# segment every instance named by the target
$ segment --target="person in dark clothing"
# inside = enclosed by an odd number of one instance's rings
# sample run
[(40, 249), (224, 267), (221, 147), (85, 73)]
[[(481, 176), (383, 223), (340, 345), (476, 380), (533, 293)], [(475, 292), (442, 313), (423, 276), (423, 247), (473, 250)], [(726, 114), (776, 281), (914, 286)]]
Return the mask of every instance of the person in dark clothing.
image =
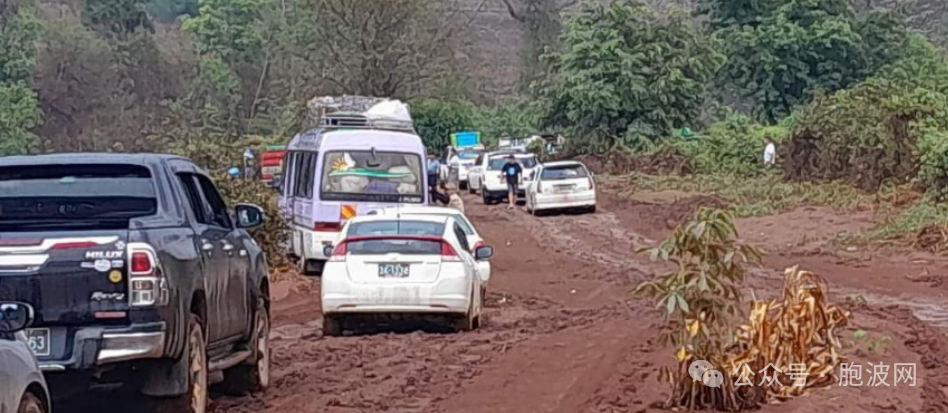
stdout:
[(451, 201), (448, 196), (438, 191), (438, 184), (440, 168), (440, 162), (435, 157), (433, 153), (428, 153), (427, 175), (429, 195), (430, 195), (429, 201), (433, 203), (436, 201), (446, 205)]
[(523, 172), (522, 168), (514, 155), (509, 155), (502, 169), (502, 176), (507, 185), (508, 191), (508, 197), (509, 203), (508, 208), (512, 209), (515, 208), (519, 190), (518, 185)]

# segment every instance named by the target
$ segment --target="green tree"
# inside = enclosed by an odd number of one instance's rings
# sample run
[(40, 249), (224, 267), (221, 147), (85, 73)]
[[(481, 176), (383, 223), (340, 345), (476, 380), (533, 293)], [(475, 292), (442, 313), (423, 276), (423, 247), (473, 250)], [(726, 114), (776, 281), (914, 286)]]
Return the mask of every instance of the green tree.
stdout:
[(188, 16), (190, 17), (197, 16), (199, 12), (198, 0), (150, 0), (147, 8), (150, 14), (160, 21), (167, 22), (173, 21), (182, 16)]
[(429, 150), (439, 153), (450, 143), (450, 135), (457, 132), (474, 129), (476, 120), (473, 106), (466, 102), (451, 101), (439, 99), (428, 98), (409, 101), (410, 108), (415, 128)]
[(259, 57), (265, 41), (265, 35), (260, 31), (263, 9), (266, 4), (263, 0), (199, 0), (199, 16), (185, 19), (182, 29), (192, 40), (198, 53), (203, 56), (212, 55), (217, 56), (229, 64), (251, 61), (255, 61)]
[[(753, 103), (755, 116), (764, 122), (775, 122), (790, 114), (795, 107), (808, 103), (819, 91), (832, 92), (843, 89), (870, 76), (880, 67), (898, 58), (908, 36), (904, 23), (895, 15), (887, 11), (876, 11), (857, 16), (845, 0), (788, 0), (775, 7), (764, 7), (768, 2), (756, 3), (759, 7), (746, 10), (731, 9), (736, 5), (722, 3), (711, 11), (720, 36), (727, 46), (728, 63), (719, 74), (720, 83), (728, 90)], [(763, 13), (756, 16), (750, 15), (750, 11)]]
[(565, 52), (555, 51), (544, 56), (551, 66), (551, 78), (538, 84), (537, 91), (545, 103), (539, 127), (570, 129), (572, 136), (585, 135), (580, 151), (604, 151), (616, 146), (639, 147), (656, 138), (669, 134), (677, 127), (694, 124), (704, 101), (706, 85), (723, 62), (723, 57), (716, 49), (714, 40), (699, 32), (685, 16), (675, 15), (663, 20), (657, 19), (652, 10), (638, 2), (616, 1), (609, 4), (594, 2), (584, 3), (579, 14), (569, 20), (564, 38)]
[(30, 130), (40, 122), (42, 114), (37, 105), (36, 93), (30, 88), (29, 83), (35, 64), (36, 43), (41, 33), (41, 25), (35, 15), (35, 5), (32, 0), (7, 0), (0, 3), (0, 51), (0, 89), (0, 154), (24, 153), (34, 149), (37, 143), (37, 138)]
[(124, 40), (141, 29), (154, 33), (155, 28), (146, 10), (147, 6), (147, 0), (86, 0), (82, 12), (83, 23), (104, 36), (114, 36)]

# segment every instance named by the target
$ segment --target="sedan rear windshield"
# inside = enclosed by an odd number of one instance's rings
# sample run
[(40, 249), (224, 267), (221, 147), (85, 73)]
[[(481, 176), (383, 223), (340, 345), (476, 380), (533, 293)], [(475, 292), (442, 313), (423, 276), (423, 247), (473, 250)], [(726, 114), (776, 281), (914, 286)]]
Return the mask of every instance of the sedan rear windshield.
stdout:
[(441, 255), (441, 242), (429, 240), (396, 240), (371, 240), (355, 241), (347, 243), (347, 253), (355, 255), (382, 255), (391, 253), (395, 253), (407, 255)]
[(384, 221), (372, 221), (355, 223), (351, 224), (347, 233), (348, 236), (381, 235), (419, 235), (442, 236), (446, 226), (442, 223), (426, 221), (408, 220), (386, 220)]
[(157, 198), (149, 170), (144, 166), (117, 164), (59, 164), (53, 165), (10, 166), (0, 167), (0, 231), (32, 230), (53, 228), (58, 229), (127, 229), (130, 219), (152, 215), (157, 212)]
[(543, 180), (564, 180), (589, 177), (587, 171), (582, 165), (574, 164), (575, 165), (544, 166), (540, 179)]

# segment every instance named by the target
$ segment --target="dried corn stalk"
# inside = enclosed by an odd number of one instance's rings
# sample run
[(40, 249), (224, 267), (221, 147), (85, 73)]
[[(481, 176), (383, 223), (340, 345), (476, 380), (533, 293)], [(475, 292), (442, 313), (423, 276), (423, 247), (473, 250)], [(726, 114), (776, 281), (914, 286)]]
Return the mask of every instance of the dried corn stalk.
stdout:
[(836, 332), (846, 324), (851, 314), (834, 305), (827, 303), (826, 296), (827, 287), (824, 279), (808, 271), (801, 271), (795, 266), (786, 270), (783, 301), (753, 301), (749, 324), (740, 327), (737, 336), (739, 355), (729, 362), (729, 372), (740, 368), (747, 378), (756, 376), (755, 386), (760, 384), (761, 371), (772, 365), (769, 375), (778, 378), (774, 383), (765, 382), (768, 400), (781, 401), (803, 394), (810, 389), (822, 387), (835, 381), (834, 374), (835, 368), (841, 362), (840, 347)]

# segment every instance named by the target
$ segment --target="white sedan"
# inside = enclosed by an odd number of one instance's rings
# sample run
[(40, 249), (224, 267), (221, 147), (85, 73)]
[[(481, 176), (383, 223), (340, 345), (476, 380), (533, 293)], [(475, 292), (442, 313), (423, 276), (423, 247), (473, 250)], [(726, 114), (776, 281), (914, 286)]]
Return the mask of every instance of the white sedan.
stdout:
[(489, 259), (494, 252), (490, 246), (482, 246), (473, 251), (459, 222), (450, 216), (413, 215), (409, 217), (366, 215), (347, 220), (337, 245), (326, 247), (324, 251), (329, 258), (321, 274), (323, 322), (323, 333), (328, 336), (340, 335), (345, 328), (347, 318), (360, 315), (396, 315), (447, 316), (459, 331), (473, 330), (479, 326), (483, 300), (481, 296), (481, 279), (476, 261)]
[(8, 302), (0, 302), (0, 384), (0, 412), (31, 413), (51, 413), (51, 400), (46, 381), (29, 346), (27, 337), (22, 331), (33, 322), (34, 313), (32, 307), (24, 303)]
[[(421, 206), (417, 207), (409, 207), (387, 208), (369, 212), (368, 215), (401, 216), (427, 215), (440, 216), (449, 216), (454, 218), (459, 223), (467, 238), (468, 244), (471, 248), (471, 253), (474, 254), (478, 248), (487, 245), (485, 241), (480, 235), (473, 224), (462, 212), (457, 209), (448, 207)], [(482, 282), (482, 297), (486, 296), (487, 289), (491, 276), (491, 263), (489, 259), (477, 260), (478, 269)]]
[(528, 176), (526, 186), (526, 209), (535, 215), (544, 211), (572, 209), (582, 209), (589, 212), (596, 212), (596, 192), (592, 173), (579, 161), (559, 161), (542, 164)]

